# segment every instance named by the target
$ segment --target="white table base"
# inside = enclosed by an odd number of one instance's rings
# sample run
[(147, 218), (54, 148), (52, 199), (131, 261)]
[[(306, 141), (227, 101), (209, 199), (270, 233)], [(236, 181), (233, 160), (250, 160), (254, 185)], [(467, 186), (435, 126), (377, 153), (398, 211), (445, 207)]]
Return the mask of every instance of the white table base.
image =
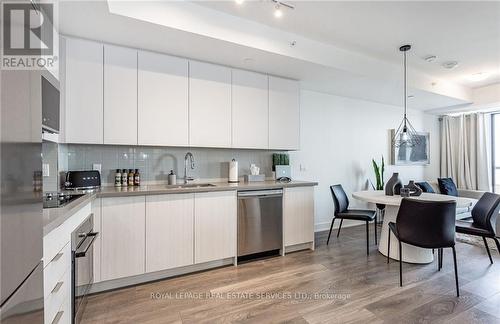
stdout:
[[(402, 243), (402, 260), (408, 263), (425, 264), (433, 262), (433, 254), (431, 249), (425, 249)], [(378, 249), (380, 253), (387, 257), (388, 239), (389, 232), (388, 222), (396, 222), (396, 219), (399, 208), (399, 206), (386, 205), (385, 212)], [(399, 260), (399, 245), (397, 239), (392, 232), (391, 234), (390, 259)]]

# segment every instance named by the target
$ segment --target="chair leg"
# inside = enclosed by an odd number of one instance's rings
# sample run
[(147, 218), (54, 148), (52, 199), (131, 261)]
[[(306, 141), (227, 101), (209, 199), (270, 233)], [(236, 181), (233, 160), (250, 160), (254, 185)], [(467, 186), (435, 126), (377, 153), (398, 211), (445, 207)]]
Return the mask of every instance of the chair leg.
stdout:
[(438, 271), (440, 271), (441, 267), (441, 252), (439, 248), (438, 247), (437, 252), (438, 253), (437, 257)]
[(443, 263), (443, 250), (444, 249), (440, 248), (438, 250), (438, 270), (440, 271), (442, 267)]
[(367, 255), (369, 255), (369, 223), (370, 222), (366, 221), (366, 243), (367, 251)]
[(379, 244), (378, 243), (377, 234), (377, 222), (375, 218), (374, 224), (374, 228), (375, 234), (374, 232), (375, 238), (375, 245)]
[(500, 240), (499, 242), (498, 238), (495, 237), (493, 238), (496, 244), (498, 252), (500, 253)]
[(390, 243), (391, 235), (391, 231), (389, 228), (388, 235), (388, 242), (387, 257), (387, 264), (389, 264), (390, 258)]
[(458, 274), (457, 268), (456, 251), (454, 246), (452, 247), (453, 253), (454, 264), (455, 276), (456, 287), (457, 297), (461, 296), (459, 294), (459, 291)]
[(486, 238), (483, 235), (482, 239), (483, 237), (483, 241), (487, 251), (490, 261), (491, 264), (493, 264), (493, 261), (489, 248)]
[(400, 283), (400, 287), (402, 287), (402, 245), (400, 240), (398, 240), (399, 244), (399, 269)]
[(330, 228), (328, 237), (327, 242), (327, 246), (329, 243), (329, 242), (331, 235), (334, 223), (336, 218), (334, 217), (332, 220), (332, 222)]
[(342, 217), (340, 224), (339, 229), (338, 227), (337, 237), (338, 239), (340, 232), (343, 222), (343, 218)]

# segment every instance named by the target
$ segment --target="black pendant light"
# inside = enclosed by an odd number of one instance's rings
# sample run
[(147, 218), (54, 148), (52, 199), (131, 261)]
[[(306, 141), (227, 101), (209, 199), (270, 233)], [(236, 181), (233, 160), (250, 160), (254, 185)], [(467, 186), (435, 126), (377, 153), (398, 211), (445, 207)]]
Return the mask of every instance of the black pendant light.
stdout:
[(403, 119), (394, 134), (392, 140), (392, 145), (396, 147), (413, 147), (419, 144), (420, 138), (409, 120), (407, 116), (407, 102), (408, 98), (407, 87), (407, 52), (411, 49), (411, 45), (403, 45), (398, 49), (403, 52), (404, 58), (404, 114)]

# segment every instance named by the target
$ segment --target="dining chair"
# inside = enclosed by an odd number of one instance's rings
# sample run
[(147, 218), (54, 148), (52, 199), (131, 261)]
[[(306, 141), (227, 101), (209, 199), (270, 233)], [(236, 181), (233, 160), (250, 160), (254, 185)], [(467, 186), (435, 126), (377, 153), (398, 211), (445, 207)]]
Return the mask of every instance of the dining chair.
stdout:
[(344, 219), (362, 221), (366, 222), (366, 241), (367, 255), (369, 255), (369, 222), (374, 221), (375, 239), (375, 244), (377, 244), (377, 232), (376, 211), (371, 210), (359, 209), (349, 209), (349, 201), (347, 196), (341, 185), (339, 184), (330, 186), (330, 188), (335, 208), (334, 212), (334, 216), (332, 220), (328, 237), (327, 242), (328, 246), (331, 235), (334, 223), (337, 218), (340, 219), (340, 225), (337, 233), (337, 237), (339, 237), (340, 232), (342, 225)]
[(464, 220), (456, 220), (456, 232), (476, 236), (482, 237), (485, 246), (490, 260), (490, 263), (493, 264), (493, 260), (488, 245), (486, 238), (490, 238), (495, 241), (497, 248), (500, 254), (500, 243), (496, 235), (496, 222), (500, 209), (500, 195), (494, 194), (486, 191), (481, 197), (474, 207), (471, 212), (472, 222)]
[(457, 298), (459, 295), (459, 290), (456, 255), (455, 244), (455, 225), (456, 201), (428, 201), (405, 198), (402, 201), (397, 215), (396, 222), (389, 222), (389, 231), (388, 244), (387, 263), (389, 263), (391, 232), (398, 239), (399, 245), (399, 262), (400, 284), (402, 288), (402, 243), (428, 249), (437, 249), (440, 253), (439, 258), (439, 269), (442, 265), (442, 248), (451, 248), (453, 252)]

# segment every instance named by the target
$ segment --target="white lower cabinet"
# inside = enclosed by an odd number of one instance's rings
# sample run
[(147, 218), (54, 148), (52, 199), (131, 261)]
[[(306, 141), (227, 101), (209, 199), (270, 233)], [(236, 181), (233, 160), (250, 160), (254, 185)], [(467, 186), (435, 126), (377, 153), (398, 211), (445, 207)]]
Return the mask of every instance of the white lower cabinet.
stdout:
[(95, 239), (93, 246), (93, 261), (94, 279), (94, 283), (101, 282), (101, 237), (102, 233), (101, 224), (101, 198), (96, 198), (91, 204), (91, 209), (93, 216), (93, 223), (94, 221), (93, 228), (94, 232), (98, 232), (99, 233)]
[(310, 243), (314, 241), (314, 187), (293, 187), (293, 188), (284, 188), (283, 209), (283, 214), (284, 236), (285, 246), (298, 245), (296, 244)]
[(223, 259), (236, 256), (237, 214), (237, 202), (236, 191), (231, 191), (227, 192), (217, 192), (195, 193), (195, 220), (194, 225), (195, 263), (199, 263)]
[(193, 264), (194, 258), (193, 246), (194, 242), (193, 232), (194, 228), (194, 194), (190, 193), (186, 194), (178, 194), (156, 195), (146, 196), (146, 272), (151, 272), (174, 268)]
[(143, 274), (145, 269), (145, 196), (135, 196), (133, 197), (124, 197), (102, 198), (101, 225), (101, 280), (108, 280)]
[(60, 225), (43, 237), (43, 251), (44, 270), (43, 274), (44, 280), (44, 323), (48, 324), (65, 323), (70, 323), (71, 315), (71, 269), (71, 233), (85, 220), (91, 215), (91, 203), (82, 208)]

